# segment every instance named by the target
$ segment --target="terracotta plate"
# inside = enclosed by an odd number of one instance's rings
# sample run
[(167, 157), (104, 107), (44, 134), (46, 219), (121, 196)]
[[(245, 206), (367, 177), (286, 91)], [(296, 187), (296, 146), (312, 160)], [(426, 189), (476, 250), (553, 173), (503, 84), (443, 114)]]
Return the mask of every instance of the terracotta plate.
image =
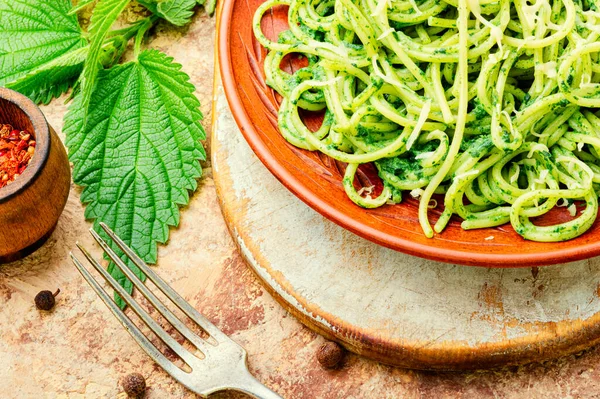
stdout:
[[(431, 239), (425, 237), (418, 222), (416, 201), (409, 199), (398, 205), (388, 205), (372, 210), (361, 209), (347, 198), (341, 183), (344, 166), (319, 153), (300, 150), (287, 143), (280, 134), (277, 127), (278, 96), (264, 82), (263, 62), (266, 52), (254, 38), (252, 31), (252, 17), (262, 0), (231, 0), (224, 3), (219, 23), (219, 61), (226, 95), (236, 121), (245, 138), (262, 162), (289, 190), (314, 209), (343, 227), (371, 241), (402, 252), (434, 260), (470, 265), (501, 267), (520, 267), (561, 263), (592, 257), (600, 254), (600, 225), (596, 222), (588, 232), (576, 239), (559, 243), (538, 243), (524, 240), (508, 225), (495, 228), (467, 231), (461, 230), (459, 218), (452, 220), (446, 230)], [(287, 28), (286, 8), (280, 7), (267, 14), (262, 22), (263, 32), (272, 39)], [(571, 218), (565, 210), (551, 213), (535, 223), (548, 224)], [(377, 177), (372, 168), (367, 167), (362, 170), (360, 183), (377, 185)], [(429, 212), (432, 224), (442, 210), (437, 208)], [(301, 60), (290, 58), (288, 68), (294, 69)]]

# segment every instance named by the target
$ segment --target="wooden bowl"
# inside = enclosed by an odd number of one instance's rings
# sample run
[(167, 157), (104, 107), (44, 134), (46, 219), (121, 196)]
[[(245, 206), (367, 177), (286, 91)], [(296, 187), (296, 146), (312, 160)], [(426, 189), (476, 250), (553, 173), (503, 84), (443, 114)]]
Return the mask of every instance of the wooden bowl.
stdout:
[(36, 150), (28, 167), (15, 181), (0, 189), (0, 263), (12, 261), (27, 255), (43, 244), (53, 230), (65, 206), (69, 194), (71, 177), (70, 166), (64, 146), (37, 106), (27, 97), (8, 89), (0, 88), (0, 124), (10, 124), (16, 129), (25, 130), (33, 135), (36, 141)]
[[(362, 209), (348, 199), (341, 183), (344, 166), (319, 153), (300, 150), (287, 143), (278, 131), (277, 122), (278, 96), (265, 83), (263, 64), (266, 51), (254, 38), (252, 30), (253, 14), (263, 0), (231, 0), (224, 3), (219, 19), (218, 38), (219, 63), (225, 92), (234, 117), (247, 142), (266, 167), (295, 195), (324, 216), (345, 228), (374, 242), (399, 251), (434, 260), (461, 264), (494, 267), (524, 267), (562, 263), (600, 255), (600, 223), (596, 222), (585, 234), (573, 240), (557, 243), (541, 243), (524, 240), (508, 225), (493, 228), (465, 231), (461, 229), (459, 219), (454, 217), (443, 232), (430, 239), (425, 237), (419, 224), (417, 214), (418, 202), (405, 193), (403, 203), (370, 210)], [(286, 7), (280, 6), (265, 14), (262, 23), (263, 32), (272, 40), (276, 39), (279, 32), (288, 29)], [(570, 218), (567, 212), (555, 210), (537, 222), (544, 224), (553, 224)], [(441, 212), (443, 201), (438, 201), (439, 207), (430, 211), (430, 219), (433, 224)], [(288, 60), (294, 64), (294, 57)]]

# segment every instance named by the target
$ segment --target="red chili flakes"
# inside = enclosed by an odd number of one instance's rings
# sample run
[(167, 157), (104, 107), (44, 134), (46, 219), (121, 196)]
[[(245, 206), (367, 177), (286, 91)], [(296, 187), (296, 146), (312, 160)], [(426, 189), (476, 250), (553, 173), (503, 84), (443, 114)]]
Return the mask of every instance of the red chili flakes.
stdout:
[(14, 129), (11, 125), (5, 124), (0, 124), (0, 189), (12, 182), (25, 171), (31, 160), (34, 154), (36, 143), (32, 136), (27, 132)]

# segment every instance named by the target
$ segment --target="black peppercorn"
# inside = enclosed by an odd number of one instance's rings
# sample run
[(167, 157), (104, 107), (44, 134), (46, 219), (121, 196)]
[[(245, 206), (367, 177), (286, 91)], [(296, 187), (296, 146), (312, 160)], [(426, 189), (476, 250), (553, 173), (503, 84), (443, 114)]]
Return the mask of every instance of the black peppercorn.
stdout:
[(60, 293), (60, 289), (56, 289), (58, 290), (54, 293), (50, 292), (52, 291), (45, 290), (38, 293), (35, 298), (35, 303), (36, 307), (40, 310), (49, 311), (55, 306), (55, 297)]
[(144, 378), (141, 374), (137, 373), (133, 373), (128, 375), (123, 379), (122, 384), (124, 390), (128, 397), (133, 398), (139, 398), (145, 393), (146, 389), (146, 383)]
[(317, 359), (324, 368), (331, 369), (335, 368), (340, 365), (344, 357), (345, 352), (343, 348), (338, 344), (334, 342), (328, 341), (320, 346), (317, 352)]

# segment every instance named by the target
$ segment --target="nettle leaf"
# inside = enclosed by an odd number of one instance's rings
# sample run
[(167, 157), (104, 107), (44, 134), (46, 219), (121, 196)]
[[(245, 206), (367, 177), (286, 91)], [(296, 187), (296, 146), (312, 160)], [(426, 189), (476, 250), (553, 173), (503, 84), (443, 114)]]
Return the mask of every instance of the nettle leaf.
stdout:
[[(166, 243), (169, 233), (169, 226), (177, 226), (179, 222), (179, 206), (188, 203), (190, 190), (195, 190), (202, 171), (199, 161), (206, 158), (201, 142), (206, 136), (201, 124), (202, 116), (190, 79), (171, 58), (156, 50), (146, 50), (139, 55), (138, 60), (100, 71), (90, 104), (87, 122), (83, 122), (82, 95), (77, 95), (65, 118), (66, 145), (69, 149), (70, 158), (74, 165), (73, 178), (76, 184), (84, 187), (81, 197), (82, 202), (87, 203), (86, 218), (95, 219), (95, 228), (101, 235), (100, 220), (105, 223), (148, 263), (155, 263), (157, 259), (157, 242)], [(108, 270), (128, 291), (132, 292), (132, 285), (119, 270), (111, 265)], [(146, 277), (130, 262), (131, 269), (141, 278)], [(117, 296), (120, 306), (125, 304)]]
[(17, 90), (39, 102), (47, 102), (66, 91), (76, 80), (81, 72), (83, 65), (82, 55), (87, 42), (84, 38), (76, 16), (67, 14), (71, 8), (71, 0), (13, 0), (9, 1), (0, 1), (0, 86), (6, 86)]
[(65, 92), (75, 83), (83, 68), (83, 63), (87, 55), (88, 48), (84, 47), (77, 50), (69, 52), (57, 58), (27, 74), (13, 82), (6, 85), (8, 87), (30, 97), (34, 102), (39, 103), (48, 104), (53, 98), (58, 97)]
[(88, 108), (98, 72), (101, 68), (102, 51), (102, 47), (106, 37), (112, 26), (131, 0), (99, 0), (94, 9), (90, 20), (90, 24), (88, 29), (90, 37), (90, 49), (84, 65), (81, 80), (82, 97), (81, 106), (84, 111), (83, 119), (87, 119)]
[(159, 16), (165, 19), (174, 25), (179, 26), (183, 26), (191, 22), (191, 19), (194, 13), (194, 8), (197, 3), (197, 0), (165, 0), (158, 3), (157, 8), (157, 12)]
[(198, 5), (198, 0), (143, 0), (139, 1), (154, 14), (176, 26), (183, 26), (191, 22), (191, 19), (194, 13), (194, 8), (197, 3)]
[[(194, 15), (194, 8), (196, 4), (203, 5), (206, 0), (138, 0), (138, 2), (148, 9), (154, 14), (168, 21), (174, 25), (181, 26), (189, 24), (191, 22)], [(208, 13), (212, 15), (214, 11), (214, 6), (217, 0), (209, 0), (209, 3), (213, 5), (211, 11), (205, 6)]]

